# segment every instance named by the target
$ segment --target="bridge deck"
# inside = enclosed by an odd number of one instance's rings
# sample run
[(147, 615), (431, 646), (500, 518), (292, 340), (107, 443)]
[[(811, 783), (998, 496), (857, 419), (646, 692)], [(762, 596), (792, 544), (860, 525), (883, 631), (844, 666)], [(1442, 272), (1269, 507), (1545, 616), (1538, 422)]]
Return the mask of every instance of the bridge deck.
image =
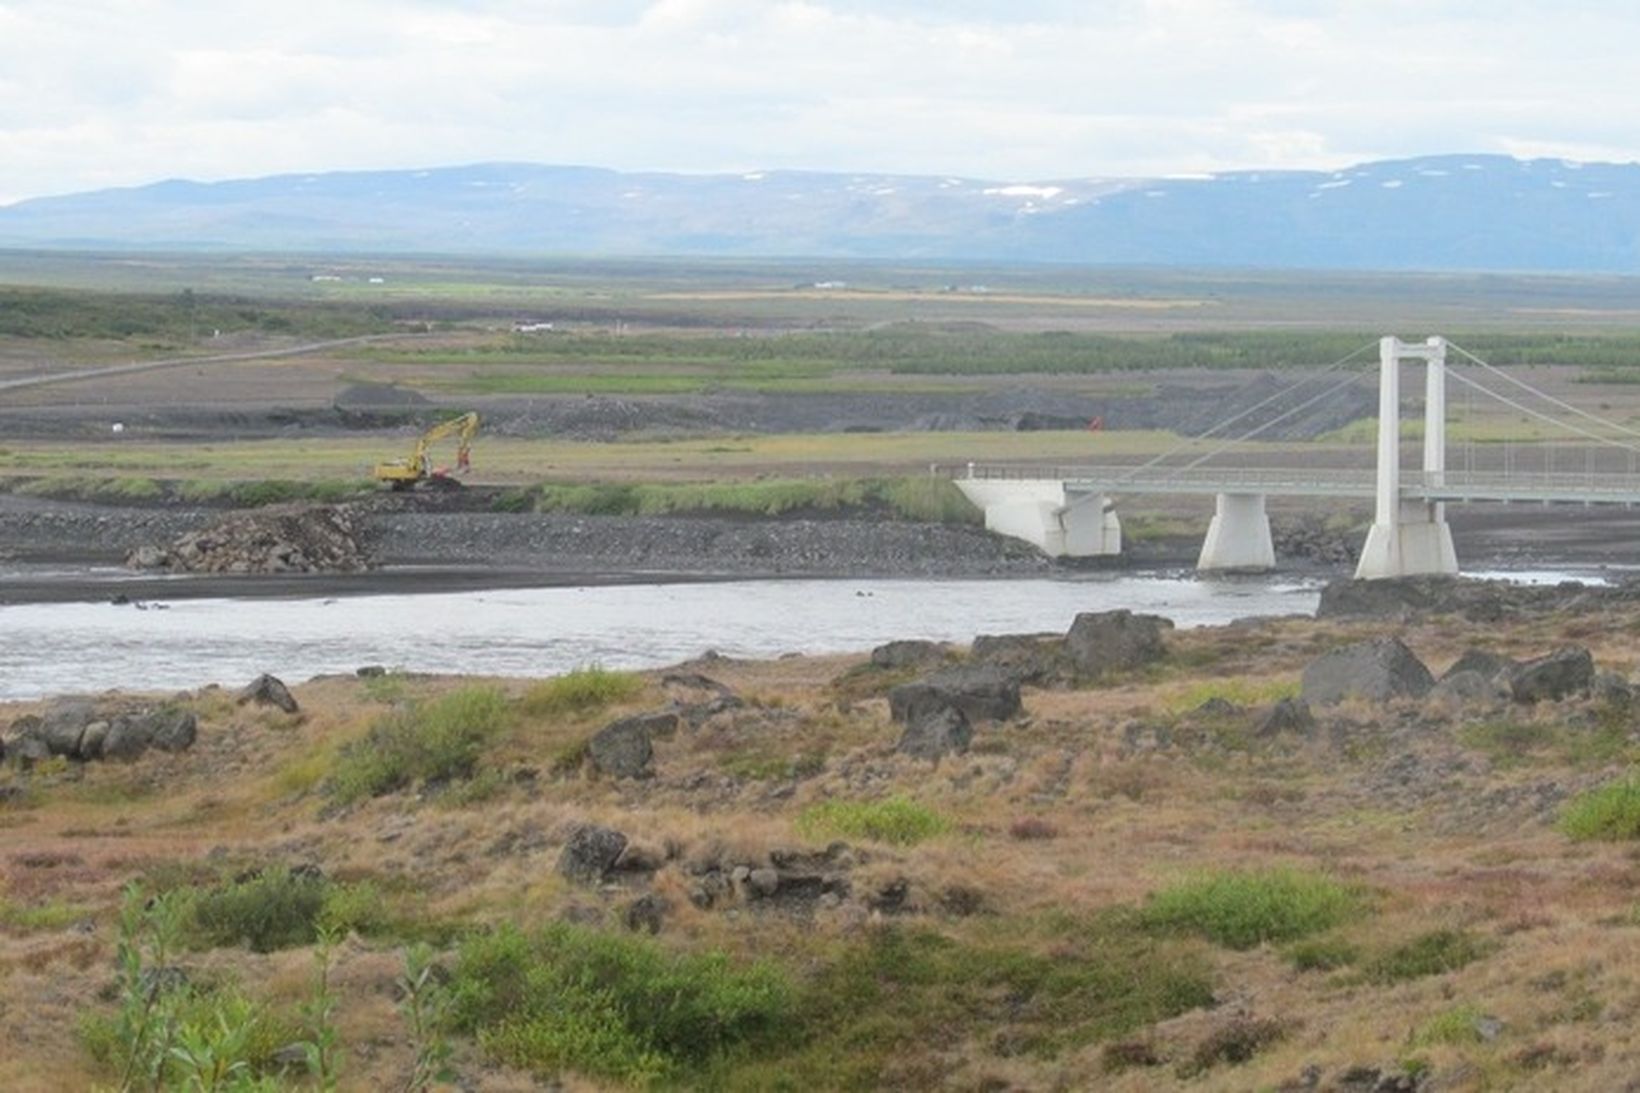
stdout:
[[(1114, 494), (1179, 494), (1256, 493), (1268, 495), (1374, 498), (1376, 478), (1371, 470), (1282, 469), (1205, 467), (1185, 469), (1076, 466), (1035, 466), (972, 464), (955, 468), (954, 477), (1007, 481), (1053, 481), (1079, 492)], [(1640, 476), (1617, 473), (1491, 473), (1447, 471), (1433, 476), (1422, 471), (1402, 470), (1400, 492), (1403, 497), (1425, 501), (1602, 504), (1640, 504)]]

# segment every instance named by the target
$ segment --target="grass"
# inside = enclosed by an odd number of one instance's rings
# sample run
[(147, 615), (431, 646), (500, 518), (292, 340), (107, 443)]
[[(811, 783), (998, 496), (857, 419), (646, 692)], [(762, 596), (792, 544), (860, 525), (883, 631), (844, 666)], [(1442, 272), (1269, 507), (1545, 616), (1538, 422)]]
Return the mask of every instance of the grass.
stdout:
[(632, 1085), (649, 1085), (697, 1071), (727, 1053), (768, 1044), (796, 1030), (797, 994), (784, 973), (770, 963), (734, 964), (722, 953), (672, 954), (653, 942), (567, 923), (555, 923), (527, 933), (509, 925), (469, 940), (460, 948), (451, 984), (454, 1027), (475, 1036), (490, 1057), (549, 1080), (567, 1071)]
[(1298, 697), (1300, 688), (1298, 680), (1282, 679), (1255, 679), (1243, 677), (1199, 681), (1185, 686), (1167, 700), (1166, 709), (1173, 714), (1189, 713), (1215, 697), (1240, 707), (1253, 707), (1273, 704), (1281, 699)]
[(1328, 930), (1363, 912), (1363, 893), (1321, 874), (1282, 867), (1261, 870), (1229, 870), (1207, 873), (1174, 884), (1153, 894), (1141, 912), (1141, 922), (1152, 931), (1194, 933), (1231, 949), (1250, 949), (1266, 943), (1291, 941)]
[(1496, 950), (1497, 944), (1465, 930), (1445, 928), (1426, 932), (1376, 954), (1361, 964), (1361, 975), (1366, 981), (1379, 985), (1386, 985), (1458, 970)]
[(824, 769), (826, 755), (822, 752), (804, 752), (794, 755), (777, 755), (762, 749), (754, 748), (726, 754), (719, 758), (718, 765), (724, 772), (738, 778), (754, 781), (786, 781), (813, 776)]
[(1592, 725), (1570, 725), (1558, 722), (1524, 721), (1508, 718), (1486, 720), (1465, 725), (1458, 731), (1458, 740), (1464, 746), (1483, 753), (1499, 768), (1508, 769), (1539, 759), (1575, 766), (1601, 766), (1614, 762), (1640, 757), (1629, 738), (1626, 717), (1603, 717)]
[(1441, 1045), (1464, 1045), (1481, 1043), (1483, 1038), (1477, 1023), (1486, 1016), (1478, 1007), (1470, 1004), (1462, 1004), (1436, 1014), (1418, 1026), (1409, 1037), (1409, 1047), (1420, 1048)]
[(389, 920), (382, 894), (372, 883), (337, 884), (315, 871), (301, 871), (278, 865), (216, 885), (192, 891), (188, 900), (188, 941), (197, 948), (243, 945), (257, 952), (269, 952), (313, 943), (322, 929), (340, 932), (380, 933)]
[(19, 903), (9, 899), (0, 899), (0, 929), (13, 930), (26, 933), (62, 930), (76, 923), (93, 917), (95, 911), (91, 906), (55, 899), (32, 905)]
[(502, 731), (512, 714), (502, 693), (494, 687), (469, 686), (418, 706), (392, 712), (379, 719), (364, 738), (342, 749), (325, 788), (336, 802), (345, 804), (407, 788), (415, 783), (436, 784), (467, 778), (474, 773), (486, 745)]
[(537, 511), (578, 513), (586, 515), (648, 515), (701, 514), (774, 517), (796, 512), (837, 513), (867, 509), (881, 510), (901, 519), (949, 523), (978, 523), (982, 515), (948, 479), (925, 477), (908, 478), (815, 478), (679, 484), (547, 484), (540, 487), (536, 503)]
[(526, 691), (519, 704), (520, 711), (528, 717), (575, 716), (589, 714), (632, 699), (642, 692), (645, 685), (641, 676), (631, 672), (606, 669), (595, 664), (576, 669), (561, 676), (534, 684)]
[(947, 832), (951, 826), (950, 821), (935, 810), (903, 796), (896, 795), (879, 801), (857, 801), (835, 800), (823, 802), (804, 809), (795, 820), (798, 831), (808, 839), (834, 837), (865, 839), (901, 846), (914, 845)]
[[(909, 1088), (937, 1084), (938, 1056), (972, 1038), (996, 1056), (1053, 1058), (1070, 1049), (1125, 1034), (1213, 1002), (1212, 971), (1194, 950), (1172, 947), (1112, 924), (1081, 922), (1049, 952), (1035, 950), (1015, 931), (1002, 943), (951, 937), (930, 929), (892, 926), (870, 931), (863, 940), (845, 944), (828, 957), (806, 991), (797, 1047), (714, 1072), (711, 1087), (738, 1090)], [(999, 1028), (998, 1013), (1008, 1015)]]
[(1559, 827), (1563, 833), (1574, 840), (1629, 841), (1640, 838), (1640, 776), (1630, 775), (1622, 780), (1578, 794), (1567, 803), (1560, 814)]
[(1289, 961), (1297, 971), (1331, 971), (1350, 966), (1361, 957), (1360, 947), (1347, 939), (1335, 936), (1322, 936), (1299, 941), (1288, 948), (1286, 954)]

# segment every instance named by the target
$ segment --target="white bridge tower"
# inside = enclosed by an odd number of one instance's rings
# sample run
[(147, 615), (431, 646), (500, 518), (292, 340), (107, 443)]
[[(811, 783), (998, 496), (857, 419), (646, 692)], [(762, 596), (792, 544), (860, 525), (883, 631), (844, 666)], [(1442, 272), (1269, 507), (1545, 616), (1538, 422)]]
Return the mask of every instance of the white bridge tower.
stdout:
[(1459, 569), (1443, 502), (1402, 499), (1401, 492), (1399, 385), (1401, 361), (1418, 358), (1426, 362), (1425, 425), (1423, 443), (1423, 473), (1427, 486), (1443, 485), (1446, 466), (1446, 416), (1445, 339), (1431, 336), (1422, 344), (1402, 342), (1393, 336), (1380, 340), (1380, 375), (1375, 517), (1362, 550), (1355, 576), (1366, 579), (1435, 574), (1454, 575)]

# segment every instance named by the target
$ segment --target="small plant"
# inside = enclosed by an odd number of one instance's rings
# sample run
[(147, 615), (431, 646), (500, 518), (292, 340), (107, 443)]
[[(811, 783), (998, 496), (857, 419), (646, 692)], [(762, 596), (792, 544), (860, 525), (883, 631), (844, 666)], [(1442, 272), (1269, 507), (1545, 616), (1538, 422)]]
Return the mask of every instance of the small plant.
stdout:
[(124, 1064), (118, 1086), (122, 1092), (140, 1084), (158, 1084), (175, 1034), (174, 996), (185, 981), (170, 964), (180, 939), (184, 910), (174, 892), (156, 896), (149, 902), (139, 887), (127, 887), (122, 902), (116, 953), (120, 1006), (114, 1032)]
[(726, 773), (738, 778), (755, 781), (785, 781), (811, 777), (824, 769), (826, 755), (822, 752), (801, 752), (794, 756), (771, 755), (759, 749), (725, 755), (719, 761), (720, 768)]
[(1410, 1047), (1418, 1048), (1440, 1045), (1453, 1045), (1474, 1044), (1482, 1041), (1481, 1022), (1485, 1021), (1485, 1015), (1474, 1005), (1460, 1005), (1432, 1017), (1414, 1030), (1410, 1037)]
[(506, 702), (500, 691), (490, 687), (461, 688), (420, 707), (389, 713), (376, 723), (366, 737), (343, 749), (325, 788), (340, 804), (404, 789), (416, 782), (443, 783), (472, 776), (485, 746), (503, 729), (508, 717)]
[(1319, 874), (1287, 868), (1254, 871), (1225, 871), (1205, 874), (1170, 886), (1154, 894), (1140, 915), (1140, 920), (1149, 930), (1194, 932), (1231, 949), (1249, 949), (1264, 943), (1294, 940), (1333, 928), (1361, 911), (1361, 895), (1357, 890)]
[(1367, 981), (1379, 984), (1389, 984), (1457, 970), (1493, 952), (1497, 944), (1466, 931), (1453, 929), (1442, 929), (1422, 934), (1375, 956), (1363, 965), (1362, 974)]
[(1358, 946), (1340, 937), (1320, 937), (1298, 942), (1289, 947), (1286, 954), (1289, 961), (1297, 971), (1333, 971), (1353, 964), (1360, 958), (1360, 951)]
[(199, 948), (243, 944), (257, 952), (270, 952), (312, 943), (326, 932), (342, 934), (352, 930), (373, 934), (386, 928), (388, 918), (380, 891), (371, 883), (335, 884), (315, 870), (276, 866), (186, 894), (188, 939)]
[(1257, 1019), (1238, 1017), (1221, 1026), (1206, 1037), (1197, 1045), (1189, 1061), (1180, 1068), (1183, 1076), (1195, 1076), (1221, 1064), (1238, 1065), (1249, 1061), (1260, 1052), (1286, 1035), (1286, 1027), (1282, 1022), (1272, 1019)]
[(1632, 775), (1620, 781), (1576, 795), (1564, 808), (1559, 823), (1562, 832), (1571, 838), (1580, 840), (1628, 841), (1640, 838), (1640, 778)]
[(321, 930), (314, 953), (314, 979), (312, 995), (303, 1009), (303, 1015), (310, 1031), (310, 1039), (303, 1044), (305, 1063), (317, 1089), (329, 1093), (336, 1088), (339, 1077), (341, 1054), (340, 1039), (334, 1019), (339, 1000), (329, 982), (337, 935), (329, 930)]
[(411, 1074), (404, 1086), (406, 1093), (421, 1093), (439, 1082), (449, 1082), (454, 1076), (450, 1065), (451, 1049), (441, 1030), (449, 1020), (451, 1004), (449, 992), (436, 977), (431, 947), (416, 944), (405, 951), (405, 971), (398, 983), (403, 996), (399, 1007), (414, 1049), (414, 1061)]
[(809, 838), (832, 836), (869, 839), (903, 846), (915, 844), (944, 833), (951, 827), (949, 820), (931, 808), (902, 796), (894, 796), (878, 801), (827, 801), (804, 809), (797, 818), (796, 825), (800, 833)]
[(609, 670), (595, 664), (576, 669), (562, 676), (535, 684), (526, 692), (520, 704), (524, 715), (534, 717), (588, 714), (634, 698), (644, 687), (643, 678), (632, 672)]

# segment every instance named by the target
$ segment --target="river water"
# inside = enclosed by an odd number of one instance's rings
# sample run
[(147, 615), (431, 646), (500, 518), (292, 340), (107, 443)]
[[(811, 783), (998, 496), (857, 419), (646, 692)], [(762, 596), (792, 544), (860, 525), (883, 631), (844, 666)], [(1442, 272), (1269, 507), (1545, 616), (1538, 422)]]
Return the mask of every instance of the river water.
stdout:
[(1220, 624), (1242, 617), (1314, 612), (1320, 584), (1278, 577), (1219, 579), (1152, 575), (1103, 575), (1031, 580), (767, 580), (690, 584), (612, 585), (310, 599), (181, 599), (165, 604), (59, 603), (0, 607), (0, 700), (109, 689), (171, 690), (216, 682), (237, 686), (266, 670), (292, 682), (372, 664), (411, 671), (519, 676), (547, 676), (592, 663), (623, 669), (673, 664), (713, 649), (724, 655), (767, 658), (790, 652), (817, 653), (864, 650), (884, 641), (916, 637), (967, 642), (977, 633), (1064, 631), (1078, 612), (1125, 608), (1164, 615), (1180, 626)]

